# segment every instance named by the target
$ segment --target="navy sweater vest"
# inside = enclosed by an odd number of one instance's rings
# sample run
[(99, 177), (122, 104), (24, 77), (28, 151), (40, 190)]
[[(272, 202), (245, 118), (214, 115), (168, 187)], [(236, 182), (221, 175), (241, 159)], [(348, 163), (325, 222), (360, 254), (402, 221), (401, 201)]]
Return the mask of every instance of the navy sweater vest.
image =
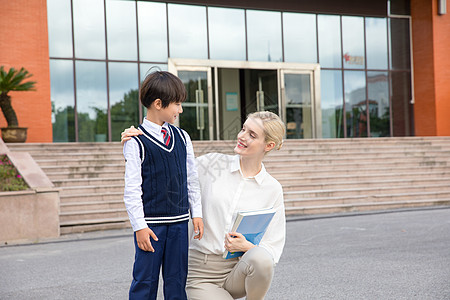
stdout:
[(133, 137), (138, 143), (140, 147), (140, 153), (142, 165), (141, 171), (142, 181), (142, 198), (146, 223), (153, 225), (182, 222), (189, 220), (189, 209), (187, 183), (187, 176), (186, 163), (187, 159), (186, 140), (181, 130), (174, 126), (169, 125), (170, 143), (166, 146), (149, 133), (141, 126), (139, 127), (145, 134)]

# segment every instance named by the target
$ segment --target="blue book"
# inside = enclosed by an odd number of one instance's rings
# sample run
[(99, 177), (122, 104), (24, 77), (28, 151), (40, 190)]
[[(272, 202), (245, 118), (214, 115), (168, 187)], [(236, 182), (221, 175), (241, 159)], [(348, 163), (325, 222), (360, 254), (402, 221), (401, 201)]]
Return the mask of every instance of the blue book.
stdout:
[[(232, 228), (231, 232), (237, 232), (243, 234), (248, 241), (255, 245), (258, 245), (262, 239), (266, 230), (272, 219), (275, 213), (275, 210), (271, 208), (272, 209), (267, 209), (251, 211), (238, 212), (237, 216)], [(227, 259), (242, 256), (245, 252), (231, 252), (225, 251), (223, 257), (223, 258)]]

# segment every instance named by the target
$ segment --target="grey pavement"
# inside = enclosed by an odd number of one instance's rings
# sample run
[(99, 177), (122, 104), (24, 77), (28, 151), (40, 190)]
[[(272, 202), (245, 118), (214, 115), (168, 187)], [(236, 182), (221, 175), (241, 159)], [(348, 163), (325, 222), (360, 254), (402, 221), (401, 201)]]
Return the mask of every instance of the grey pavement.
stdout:
[[(362, 214), (303, 217), (292, 219), (287, 223), (287, 238), (285, 250), (275, 270), (275, 277), (266, 299), (450, 299), (450, 207)], [(115, 230), (66, 236), (38, 244), (7, 246), (0, 247), (0, 299), (126, 299), (131, 277), (134, 249), (131, 230)]]

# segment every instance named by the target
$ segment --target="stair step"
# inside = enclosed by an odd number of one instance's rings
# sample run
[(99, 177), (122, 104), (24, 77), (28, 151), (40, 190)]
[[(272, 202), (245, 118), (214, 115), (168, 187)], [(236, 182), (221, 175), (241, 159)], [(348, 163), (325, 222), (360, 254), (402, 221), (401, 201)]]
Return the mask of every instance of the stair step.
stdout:
[(54, 180), (52, 181), (56, 187), (68, 187), (89, 186), (95, 186), (114, 185), (121, 186), (123, 190), (124, 184), (124, 180), (123, 175), (122, 177), (108, 178), (91, 178), (69, 179), (62, 179)]
[(128, 215), (124, 207), (120, 209), (111, 209), (89, 210), (74, 211), (64, 212), (60, 212), (59, 217), (60, 215), (60, 221), (63, 225), (69, 222), (75, 222), (84, 223), (85, 220), (89, 220), (107, 218), (107, 219), (120, 218), (128, 218)]
[(352, 204), (330, 205), (311, 206), (301, 207), (286, 207), (286, 215), (298, 215), (319, 214), (323, 214), (347, 212), (354, 212), (376, 210), (386, 210), (400, 208), (407, 208), (429, 206), (446, 205), (450, 205), (450, 199), (435, 199), (431, 200), (417, 200), (397, 202), (381, 202), (359, 203)]
[(82, 201), (61, 203), (60, 208), (60, 212), (62, 213), (77, 212), (85, 210), (90, 211), (96, 210), (96, 211), (113, 209), (114, 210), (125, 210), (125, 205), (123, 200), (111, 200), (107, 201), (88, 201), (80, 202)]
[(129, 222), (128, 218), (106, 218), (98, 219), (86, 220), (82, 223), (78, 222), (64, 222), (60, 223), (61, 228), (60, 229), (61, 234), (65, 234), (78, 233), (93, 231), (103, 230), (120, 229), (127, 228), (131, 227)]
[(376, 187), (372, 188), (368, 187), (353, 188), (343, 189), (325, 189), (321, 190), (299, 191), (292, 191), (284, 192), (284, 198), (287, 199), (309, 198), (316, 197), (339, 197), (361, 195), (381, 195), (389, 193), (400, 193), (413, 192), (436, 191), (436, 190), (443, 191), (450, 191), (450, 184), (446, 183), (446, 184), (429, 185), (403, 186), (381, 187)]
[(312, 206), (324, 204), (326, 205), (343, 204), (357, 203), (374, 202), (400, 202), (410, 200), (417, 200), (440, 199), (450, 199), (450, 190), (448, 191), (439, 191), (408, 193), (385, 194), (363, 195), (341, 196), (321, 197), (303, 198), (289, 199), (285, 199), (285, 207), (300, 206)]
[(373, 188), (396, 187), (400, 186), (407, 187), (418, 185), (433, 185), (445, 183), (450, 183), (450, 177), (446, 177), (436, 178), (431, 178), (400, 179), (381, 180), (363, 179), (357, 181), (349, 181), (351, 180), (340, 181), (341, 179), (337, 177), (336, 181), (332, 182), (304, 183), (300, 181), (299, 182), (291, 181), (283, 185), (283, 192), (298, 191), (302, 191), (321, 190), (328, 189), (326, 190), (337, 189), (349, 189), (361, 187)]
[(60, 194), (60, 199), (61, 203), (69, 203), (91, 201), (114, 201), (119, 200), (123, 201), (123, 195), (124, 193), (122, 188), (122, 191), (116, 192), (111, 192), (111, 191), (100, 193), (81, 193), (81, 192), (77, 194), (64, 194), (62, 191)]

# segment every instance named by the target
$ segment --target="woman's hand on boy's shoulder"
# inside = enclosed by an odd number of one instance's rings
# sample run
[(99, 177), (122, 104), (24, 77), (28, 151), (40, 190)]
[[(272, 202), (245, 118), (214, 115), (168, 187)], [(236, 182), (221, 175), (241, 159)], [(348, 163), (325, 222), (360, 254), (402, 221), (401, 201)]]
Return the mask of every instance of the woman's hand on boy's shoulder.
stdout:
[(141, 130), (137, 129), (133, 126), (131, 126), (131, 127), (124, 130), (121, 134), (121, 141), (122, 145), (127, 141), (131, 139), (133, 135), (134, 136), (141, 135), (144, 133)]

